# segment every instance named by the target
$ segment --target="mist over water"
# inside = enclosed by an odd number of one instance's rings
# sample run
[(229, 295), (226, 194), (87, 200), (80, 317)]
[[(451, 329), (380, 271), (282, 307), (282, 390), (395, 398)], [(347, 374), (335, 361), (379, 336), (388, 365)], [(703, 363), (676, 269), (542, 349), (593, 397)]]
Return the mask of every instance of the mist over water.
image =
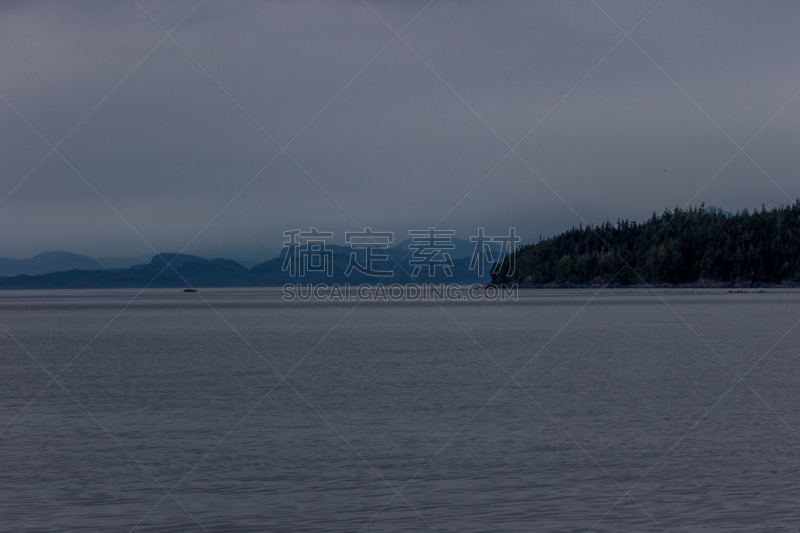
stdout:
[(800, 520), (800, 461), (798, 449), (800, 369), (797, 359), (800, 292), (728, 294), (723, 291), (573, 290), (522, 290), (518, 301), (388, 302), (283, 302), (280, 289), (201, 290), (197, 295), (169, 289), (146, 291), (131, 302), (137, 291), (10, 291), (0, 294), (0, 428), (0, 531), (528, 531), (792, 531)]

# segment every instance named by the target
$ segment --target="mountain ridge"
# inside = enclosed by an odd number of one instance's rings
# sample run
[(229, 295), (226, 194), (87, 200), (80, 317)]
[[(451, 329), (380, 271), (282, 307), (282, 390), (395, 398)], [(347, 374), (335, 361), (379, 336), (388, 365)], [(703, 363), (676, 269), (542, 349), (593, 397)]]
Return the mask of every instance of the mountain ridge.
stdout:
[(83, 270), (102, 270), (102, 266), (99, 262), (88, 256), (56, 250), (41, 253), (28, 259), (0, 258), (0, 276), (33, 275), (78, 269)]
[[(123, 269), (89, 270), (73, 270), (34, 275), (22, 275), (0, 278), (0, 290), (120, 288), (145, 288), (239, 287), (280, 286), (291, 283), (359, 284), (392, 283), (445, 283), (470, 284), (488, 282), (490, 265), (486, 264), (483, 276), (478, 276), (476, 271), (470, 268), (470, 258), (453, 259), (451, 268), (452, 276), (447, 276), (440, 267), (436, 268), (433, 276), (428, 275), (427, 269), (423, 269), (417, 277), (413, 276), (413, 266), (402, 262), (397, 251), (390, 255), (388, 260), (378, 261), (372, 265), (374, 271), (381, 270), (392, 271), (392, 276), (371, 275), (355, 270), (347, 274), (351, 261), (350, 248), (347, 255), (333, 252), (326, 258), (330, 265), (330, 276), (324, 271), (309, 271), (303, 276), (293, 276), (290, 271), (284, 269), (284, 258), (275, 258), (256, 265), (249, 269), (235, 261), (224, 259), (207, 259), (192, 255), (176, 253), (164, 253), (153, 256), (150, 261)], [(366, 251), (358, 250), (355, 257), (361, 265), (366, 265)]]

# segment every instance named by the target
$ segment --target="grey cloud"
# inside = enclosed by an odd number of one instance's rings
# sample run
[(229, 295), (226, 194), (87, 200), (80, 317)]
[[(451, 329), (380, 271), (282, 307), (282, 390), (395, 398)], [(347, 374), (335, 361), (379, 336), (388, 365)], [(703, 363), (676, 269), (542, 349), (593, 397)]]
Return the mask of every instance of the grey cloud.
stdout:
[[(187, 250), (280, 248), (284, 229), (315, 226), (342, 234), (360, 225), (401, 233), (439, 223), (466, 237), (479, 226), (498, 233), (514, 225), (527, 242), (585, 221), (597, 223), (609, 218), (644, 219), (652, 212), (693, 200), (732, 209), (782, 203), (799, 196), (795, 139), (800, 102), (792, 100), (746, 148), (758, 166), (741, 153), (719, 172), (738, 149), (721, 128), (739, 145), (746, 143), (800, 90), (800, 70), (796, 66), (798, 7), (790, 3), (725, 3), (725, 8), (664, 0), (630, 34), (656, 64), (628, 39), (614, 46), (656, 3), (597, 1), (623, 32), (592, 2), (437, 2), (433, 2), (404, 30), (403, 37), (420, 57), (395, 36), (428, 2), (371, 2), (390, 28), (364, 3), (248, 3), (204, 2), (172, 34), (191, 57), (168, 39), (150, 53), (165, 35), (136, 3), (9, 3), (0, 10), (0, 96), (1, 140), (0, 199), (12, 192), (0, 206), (0, 255), (25, 257), (53, 248), (99, 256), (150, 253), (146, 240), (161, 251), (177, 251), (202, 232)], [(141, 2), (156, 21), (169, 31), (197, 5), (193, 2)], [(55, 145), (92, 111), (58, 149), (102, 197), (53, 154), (15, 188), (50, 150), (24, 121)], [(533, 169), (509, 152), (507, 141)]]

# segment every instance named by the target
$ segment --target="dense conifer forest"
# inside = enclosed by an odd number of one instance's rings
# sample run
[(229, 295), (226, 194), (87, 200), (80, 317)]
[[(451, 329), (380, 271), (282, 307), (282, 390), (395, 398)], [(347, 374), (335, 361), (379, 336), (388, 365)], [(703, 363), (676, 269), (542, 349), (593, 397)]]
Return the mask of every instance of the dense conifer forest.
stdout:
[(535, 284), (558, 283), (588, 284), (601, 281), (618, 284), (657, 283), (691, 283), (703, 278), (723, 282), (765, 282), (800, 281), (800, 199), (793, 204), (769, 210), (746, 210), (732, 214), (702, 206), (664, 211), (660, 216), (654, 213), (650, 219), (642, 223), (621, 220), (571, 229), (559, 235), (519, 248), (516, 253), (514, 272), (508, 275), (509, 258), (504, 259), (497, 282), (518, 282)]

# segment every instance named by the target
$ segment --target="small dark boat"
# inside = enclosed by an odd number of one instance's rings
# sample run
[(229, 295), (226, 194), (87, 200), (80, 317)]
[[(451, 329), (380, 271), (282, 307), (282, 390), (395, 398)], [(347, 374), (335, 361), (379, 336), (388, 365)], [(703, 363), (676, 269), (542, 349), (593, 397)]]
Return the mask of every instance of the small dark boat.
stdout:
[(198, 292), (197, 289), (189, 288), (186, 289), (185, 288), (183, 292)]

